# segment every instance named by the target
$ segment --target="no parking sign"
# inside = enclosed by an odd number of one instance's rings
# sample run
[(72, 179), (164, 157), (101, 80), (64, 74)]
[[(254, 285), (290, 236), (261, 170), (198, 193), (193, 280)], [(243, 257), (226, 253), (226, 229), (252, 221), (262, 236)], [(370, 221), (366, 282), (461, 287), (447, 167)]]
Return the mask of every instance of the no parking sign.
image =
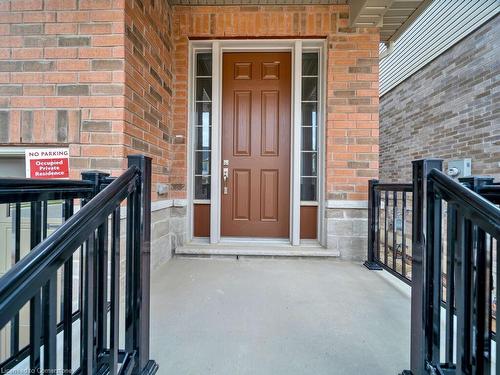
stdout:
[(45, 149), (25, 149), (26, 169), (26, 177), (36, 179), (54, 179), (69, 178), (69, 148), (49, 148)]

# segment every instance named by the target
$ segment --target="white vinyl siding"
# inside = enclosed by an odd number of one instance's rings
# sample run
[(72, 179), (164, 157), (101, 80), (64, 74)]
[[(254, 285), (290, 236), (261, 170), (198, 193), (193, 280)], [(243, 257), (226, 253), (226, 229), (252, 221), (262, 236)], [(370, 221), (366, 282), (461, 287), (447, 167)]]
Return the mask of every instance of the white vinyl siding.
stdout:
[[(497, 14), (500, 9), (499, 0), (480, 0), (476, 1), (468, 0), (463, 1), (447, 0), (435, 0), (431, 4), (400, 37), (395, 43), (392, 53), (380, 61), (380, 97), (386, 93), (469, 34)], [(382, 44), (380, 52), (386, 49)]]

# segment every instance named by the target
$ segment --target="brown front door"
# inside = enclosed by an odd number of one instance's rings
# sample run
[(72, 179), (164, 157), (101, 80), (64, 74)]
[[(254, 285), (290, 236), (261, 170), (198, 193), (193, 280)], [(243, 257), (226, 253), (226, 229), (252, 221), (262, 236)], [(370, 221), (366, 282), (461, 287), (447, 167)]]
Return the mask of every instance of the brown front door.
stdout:
[(289, 237), (290, 177), (290, 146), (291, 70), (291, 54), (285, 52), (267, 53), (224, 53), (223, 58), (222, 143), (222, 172), (227, 167), (227, 177), (222, 179), (222, 225), (221, 232), (223, 236), (278, 237)]

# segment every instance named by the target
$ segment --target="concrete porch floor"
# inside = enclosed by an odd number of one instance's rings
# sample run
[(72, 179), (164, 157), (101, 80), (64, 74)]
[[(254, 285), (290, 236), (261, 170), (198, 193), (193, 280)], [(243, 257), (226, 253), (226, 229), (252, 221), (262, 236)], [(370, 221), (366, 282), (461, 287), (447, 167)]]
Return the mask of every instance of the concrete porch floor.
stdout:
[(410, 298), (379, 273), (365, 269), (361, 264), (333, 260), (275, 259), (174, 258), (153, 274), (151, 289), (151, 355), (160, 365), (159, 374), (228, 375), (360, 374), (386, 375), (397, 374), (409, 365)]

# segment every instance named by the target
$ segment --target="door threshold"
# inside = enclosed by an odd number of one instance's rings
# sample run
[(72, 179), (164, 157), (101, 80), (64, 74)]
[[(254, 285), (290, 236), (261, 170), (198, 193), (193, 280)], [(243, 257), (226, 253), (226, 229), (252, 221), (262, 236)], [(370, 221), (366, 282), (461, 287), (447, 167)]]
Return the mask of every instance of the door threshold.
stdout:
[(340, 253), (337, 251), (329, 250), (320, 246), (318, 242), (314, 241), (306, 241), (299, 246), (292, 246), (288, 240), (279, 242), (267, 242), (261, 241), (257, 242), (253, 239), (244, 243), (226, 241), (216, 244), (209, 244), (208, 240), (204, 242), (199, 241), (202, 239), (195, 239), (195, 240), (175, 250), (175, 255), (188, 256), (233, 256), (237, 257), (242, 256), (271, 257), (339, 257)]

